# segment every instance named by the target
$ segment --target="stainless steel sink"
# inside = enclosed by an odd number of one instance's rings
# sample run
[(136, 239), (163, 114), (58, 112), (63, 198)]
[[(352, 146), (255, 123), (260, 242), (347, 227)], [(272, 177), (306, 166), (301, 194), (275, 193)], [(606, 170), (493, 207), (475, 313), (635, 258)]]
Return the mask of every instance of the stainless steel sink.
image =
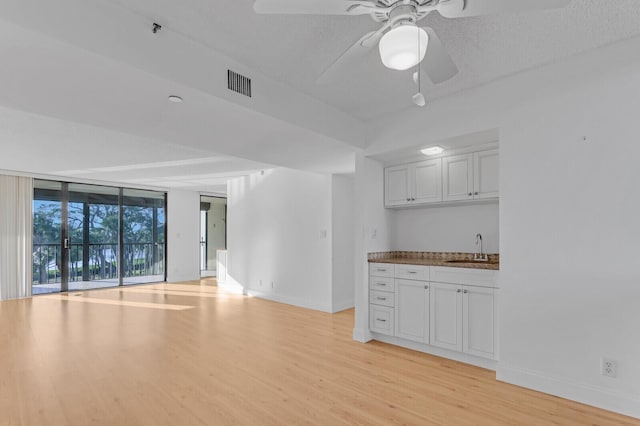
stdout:
[(497, 265), (499, 262), (494, 260), (487, 261), (479, 260), (467, 259), (465, 260), (461, 259), (458, 259), (454, 260), (449, 260), (444, 262), (447, 263), (464, 263), (481, 264)]

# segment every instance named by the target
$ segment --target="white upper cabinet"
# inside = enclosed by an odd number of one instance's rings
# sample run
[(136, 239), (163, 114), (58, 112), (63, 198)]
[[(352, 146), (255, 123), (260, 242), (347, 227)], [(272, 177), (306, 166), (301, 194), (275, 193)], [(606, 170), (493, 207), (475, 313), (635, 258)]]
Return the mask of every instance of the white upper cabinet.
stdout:
[(423, 205), (434, 203), (499, 198), (499, 149), (487, 149), (481, 151), (467, 153), (385, 168), (385, 207), (401, 207), (413, 205)]
[(498, 148), (493, 150), (481, 151), (473, 154), (474, 166), (474, 198), (497, 198), (499, 195), (499, 166), (498, 161), (499, 157)]
[(410, 180), (410, 186), (412, 186), (412, 201), (415, 203), (425, 203), (438, 202), (442, 201), (442, 159), (435, 159), (413, 164), (413, 176)]
[(464, 200), (473, 199), (473, 187), (474, 183), (473, 166), (473, 154), (463, 154), (443, 158), (443, 200), (448, 201)]
[(403, 165), (385, 169), (385, 206), (394, 206), (405, 205), (409, 203), (411, 198), (409, 194), (409, 165)]
[(391, 167), (385, 169), (385, 206), (389, 207), (394, 206), (403, 206), (415, 204), (421, 204), (442, 201), (442, 159), (434, 159), (406, 165)]

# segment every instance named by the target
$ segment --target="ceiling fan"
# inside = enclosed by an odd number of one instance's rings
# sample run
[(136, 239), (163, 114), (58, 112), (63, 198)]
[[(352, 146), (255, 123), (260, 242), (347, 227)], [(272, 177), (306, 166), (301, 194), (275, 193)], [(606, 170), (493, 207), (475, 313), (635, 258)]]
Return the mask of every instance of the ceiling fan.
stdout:
[(434, 10), (447, 18), (456, 18), (512, 12), (558, 8), (566, 6), (572, 0), (255, 0), (254, 9), (257, 13), (266, 14), (356, 15), (369, 15), (382, 25), (378, 30), (367, 33), (350, 47), (319, 76), (318, 81), (322, 82), (346, 63), (357, 59), (365, 54), (378, 43), (381, 60), (386, 67), (397, 70), (406, 70), (422, 63), (423, 70), (435, 85), (448, 80), (458, 73), (458, 69), (434, 31), (428, 27), (420, 27), (416, 24)]

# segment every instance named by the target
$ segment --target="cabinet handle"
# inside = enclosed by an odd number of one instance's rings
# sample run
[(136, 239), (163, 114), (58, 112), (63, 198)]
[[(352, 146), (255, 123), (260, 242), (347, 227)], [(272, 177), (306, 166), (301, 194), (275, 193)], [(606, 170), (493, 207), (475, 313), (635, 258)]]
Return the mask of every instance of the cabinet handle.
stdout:
[(461, 289), (457, 289), (456, 292), (459, 293), (463, 291)]
[(468, 196), (472, 196), (473, 195), (470, 191), (468, 194)]
[(386, 272), (387, 270), (382, 268), (378, 268), (377, 271), (380, 272)]
[(409, 274), (417, 274), (417, 271), (408, 271)]
[(381, 300), (383, 301), (388, 299), (385, 297), (377, 297), (377, 300)]
[(424, 289), (428, 289), (429, 287), (430, 286), (426, 285), (425, 284)]
[(406, 201), (408, 202), (411, 201), (410, 197), (409, 199), (408, 197)]
[(382, 286), (387, 286), (387, 283), (379, 283), (381, 282), (375, 284)]
[(382, 322), (386, 322), (386, 319), (384, 319), (376, 318), (376, 321)]
[(415, 201), (416, 199), (415, 198), (411, 198), (411, 201)]
[(463, 292), (464, 294), (468, 294), (470, 292), (468, 290), (464, 290)]
[(477, 192), (475, 192), (474, 195), (476, 195), (476, 196), (480, 194)]

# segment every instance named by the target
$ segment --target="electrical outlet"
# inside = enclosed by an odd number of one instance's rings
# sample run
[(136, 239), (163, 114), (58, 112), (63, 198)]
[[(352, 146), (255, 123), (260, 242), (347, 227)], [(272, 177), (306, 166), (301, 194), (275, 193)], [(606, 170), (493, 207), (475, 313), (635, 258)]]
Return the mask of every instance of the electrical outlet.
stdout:
[(601, 373), (601, 374), (605, 376), (614, 378), (617, 377), (618, 366), (618, 362), (616, 360), (609, 358), (602, 358)]

